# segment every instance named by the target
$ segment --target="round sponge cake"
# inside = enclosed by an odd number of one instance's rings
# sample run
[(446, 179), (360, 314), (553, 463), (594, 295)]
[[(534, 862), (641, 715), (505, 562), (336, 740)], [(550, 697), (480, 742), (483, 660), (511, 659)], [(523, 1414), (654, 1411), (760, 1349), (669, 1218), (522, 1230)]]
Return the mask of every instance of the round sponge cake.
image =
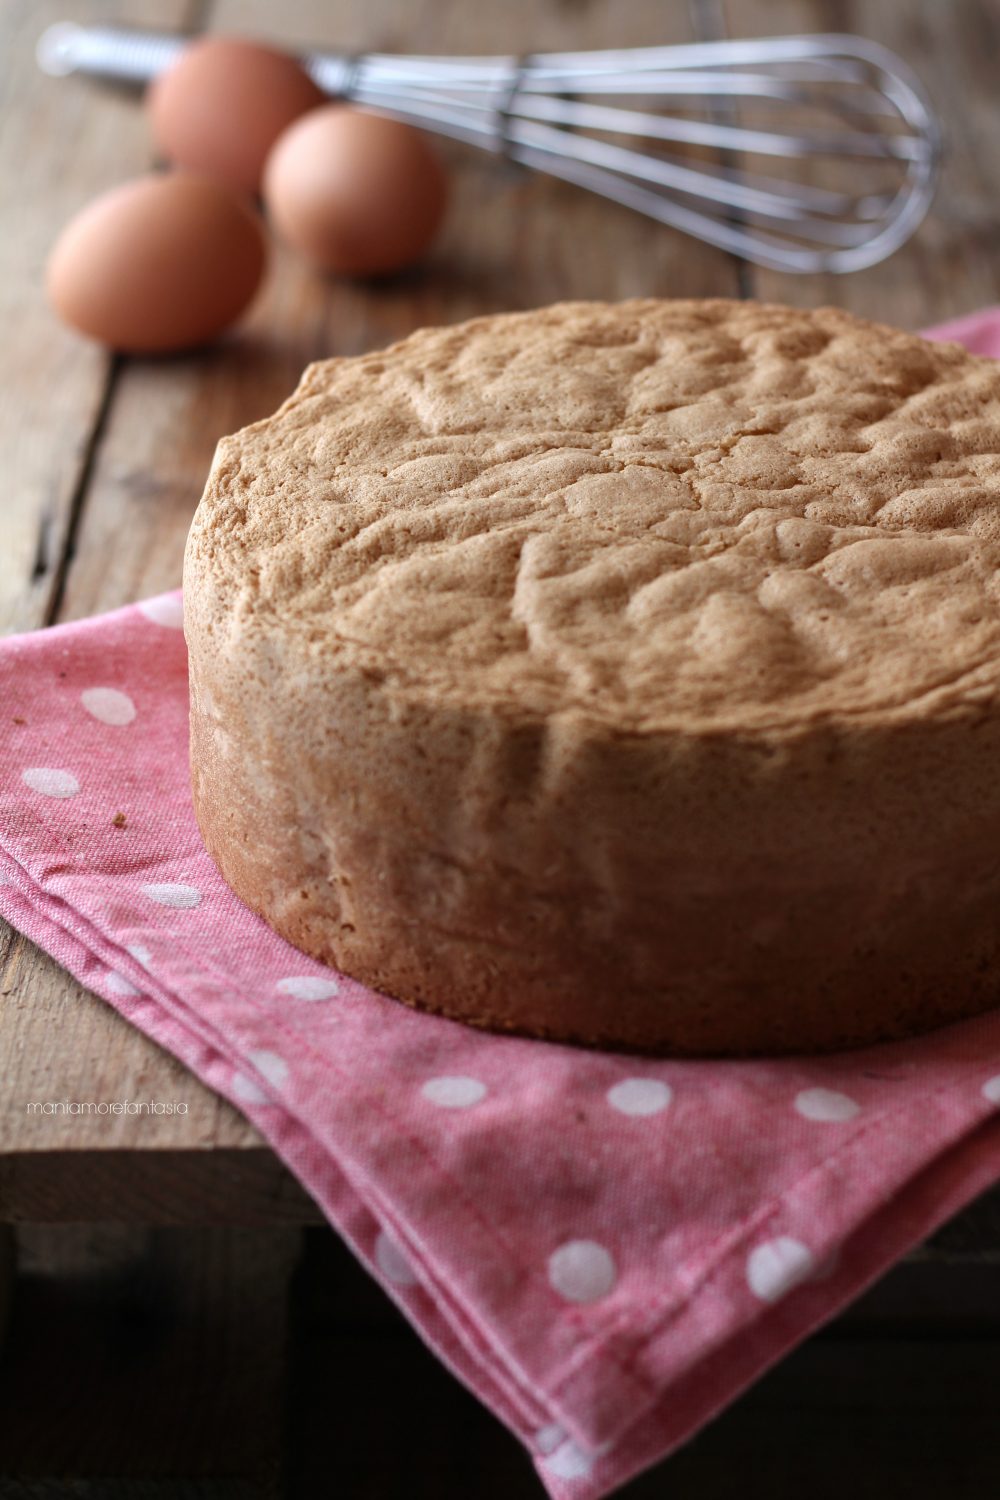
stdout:
[(387, 351), (314, 365), (276, 415), (222, 441), (188, 541), (185, 569), (194, 806), (207, 847), (233, 889), (291, 943), (394, 997), (484, 1026), (595, 1044), (695, 1055), (837, 1048), (911, 1033), (1000, 1004), (1000, 365), (829, 309), (807, 312), (746, 302), (650, 301), (569, 304), (419, 332)]

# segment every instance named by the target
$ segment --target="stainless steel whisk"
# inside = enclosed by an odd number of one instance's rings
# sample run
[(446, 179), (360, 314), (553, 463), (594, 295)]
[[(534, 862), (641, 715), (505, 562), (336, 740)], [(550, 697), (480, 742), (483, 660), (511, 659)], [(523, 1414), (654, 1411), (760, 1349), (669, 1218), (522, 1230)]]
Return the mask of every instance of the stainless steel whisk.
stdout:
[[(931, 202), (940, 151), (939, 125), (923, 88), (904, 63), (882, 46), (853, 35), (820, 34), (606, 51), (458, 58), (308, 53), (301, 62), (327, 94), (492, 151), (605, 196), (750, 261), (785, 272), (853, 271), (885, 259), (914, 232)], [(49, 74), (79, 73), (136, 84), (148, 82), (178, 57), (187, 39), (131, 30), (58, 23), (42, 34), (36, 55)], [(774, 175), (776, 159), (796, 162), (810, 181)]]

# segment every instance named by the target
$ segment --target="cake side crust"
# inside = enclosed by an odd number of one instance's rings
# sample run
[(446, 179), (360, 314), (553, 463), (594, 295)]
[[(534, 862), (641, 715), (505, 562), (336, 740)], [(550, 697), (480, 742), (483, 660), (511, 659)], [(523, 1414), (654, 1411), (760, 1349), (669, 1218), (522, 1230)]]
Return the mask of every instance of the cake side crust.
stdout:
[[(1000, 1004), (1000, 551), (1000, 374), (986, 362), (837, 314), (712, 303), (576, 305), (425, 333), (384, 354), (312, 368), (278, 416), (223, 444), (186, 549), (185, 606), (191, 668), (193, 802), (207, 847), (235, 892), (297, 947), (407, 1002), (497, 1029), (639, 1050), (713, 1055), (822, 1050), (911, 1033)], [(547, 400), (503, 408), (505, 364), (491, 353), (499, 328), (501, 350), (556, 348), (568, 373)], [(623, 360), (639, 361), (623, 383), (629, 410), (608, 423), (611, 379)], [(485, 389), (502, 414), (484, 437)]]

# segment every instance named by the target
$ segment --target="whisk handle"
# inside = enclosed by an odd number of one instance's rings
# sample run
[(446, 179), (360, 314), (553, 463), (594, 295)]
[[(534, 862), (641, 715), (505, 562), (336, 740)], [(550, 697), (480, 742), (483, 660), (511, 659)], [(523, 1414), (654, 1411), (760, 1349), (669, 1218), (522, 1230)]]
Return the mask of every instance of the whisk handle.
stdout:
[(151, 81), (174, 62), (186, 44), (188, 38), (103, 25), (83, 26), (68, 21), (52, 24), (41, 34), (36, 47), (36, 59), (42, 71), (52, 76), (64, 76), (75, 73), (125, 84), (142, 85)]
[[(105, 81), (135, 86), (145, 86), (175, 62), (192, 38), (130, 28), (100, 25), (84, 26), (68, 21), (51, 24), (41, 35), (36, 46), (36, 59), (42, 71), (52, 76), (64, 76), (76, 73)], [(334, 97), (350, 97), (360, 61), (360, 57), (331, 53), (312, 53), (300, 59), (320, 89)]]

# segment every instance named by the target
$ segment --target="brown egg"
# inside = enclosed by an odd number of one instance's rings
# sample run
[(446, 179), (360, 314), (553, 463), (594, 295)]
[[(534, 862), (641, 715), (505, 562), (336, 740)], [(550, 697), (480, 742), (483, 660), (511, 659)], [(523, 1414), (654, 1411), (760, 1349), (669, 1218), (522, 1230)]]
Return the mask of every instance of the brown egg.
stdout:
[(158, 353), (195, 347), (211, 339), (236, 320), (254, 296), (266, 263), (266, 240), (259, 217), (243, 196), (207, 178), (177, 172), (151, 175), (122, 184), (92, 201), (65, 227), (49, 258), (46, 280), (50, 301), (61, 318), (75, 329), (119, 352)]
[(264, 200), (271, 221), (279, 234), (321, 269), (348, 275), (377, 275), (396, 271), (421, 257), (440, 224), (446, 204), (446, 179), (442, 166), (423, 135), (408, 125), (336, 104), (311, 111), (281, 135), (268, 159), (264, 175)]
[(283, 130), (300, 115), (322, 103), (325, 96), (294, 59), (281, 52), (237, 37), (211, 36), (191, 43), (172, 67), (154, 82), (147, 96), (152, 133), (157, 148), (168, 161), (257, 193), (266, 156)]

